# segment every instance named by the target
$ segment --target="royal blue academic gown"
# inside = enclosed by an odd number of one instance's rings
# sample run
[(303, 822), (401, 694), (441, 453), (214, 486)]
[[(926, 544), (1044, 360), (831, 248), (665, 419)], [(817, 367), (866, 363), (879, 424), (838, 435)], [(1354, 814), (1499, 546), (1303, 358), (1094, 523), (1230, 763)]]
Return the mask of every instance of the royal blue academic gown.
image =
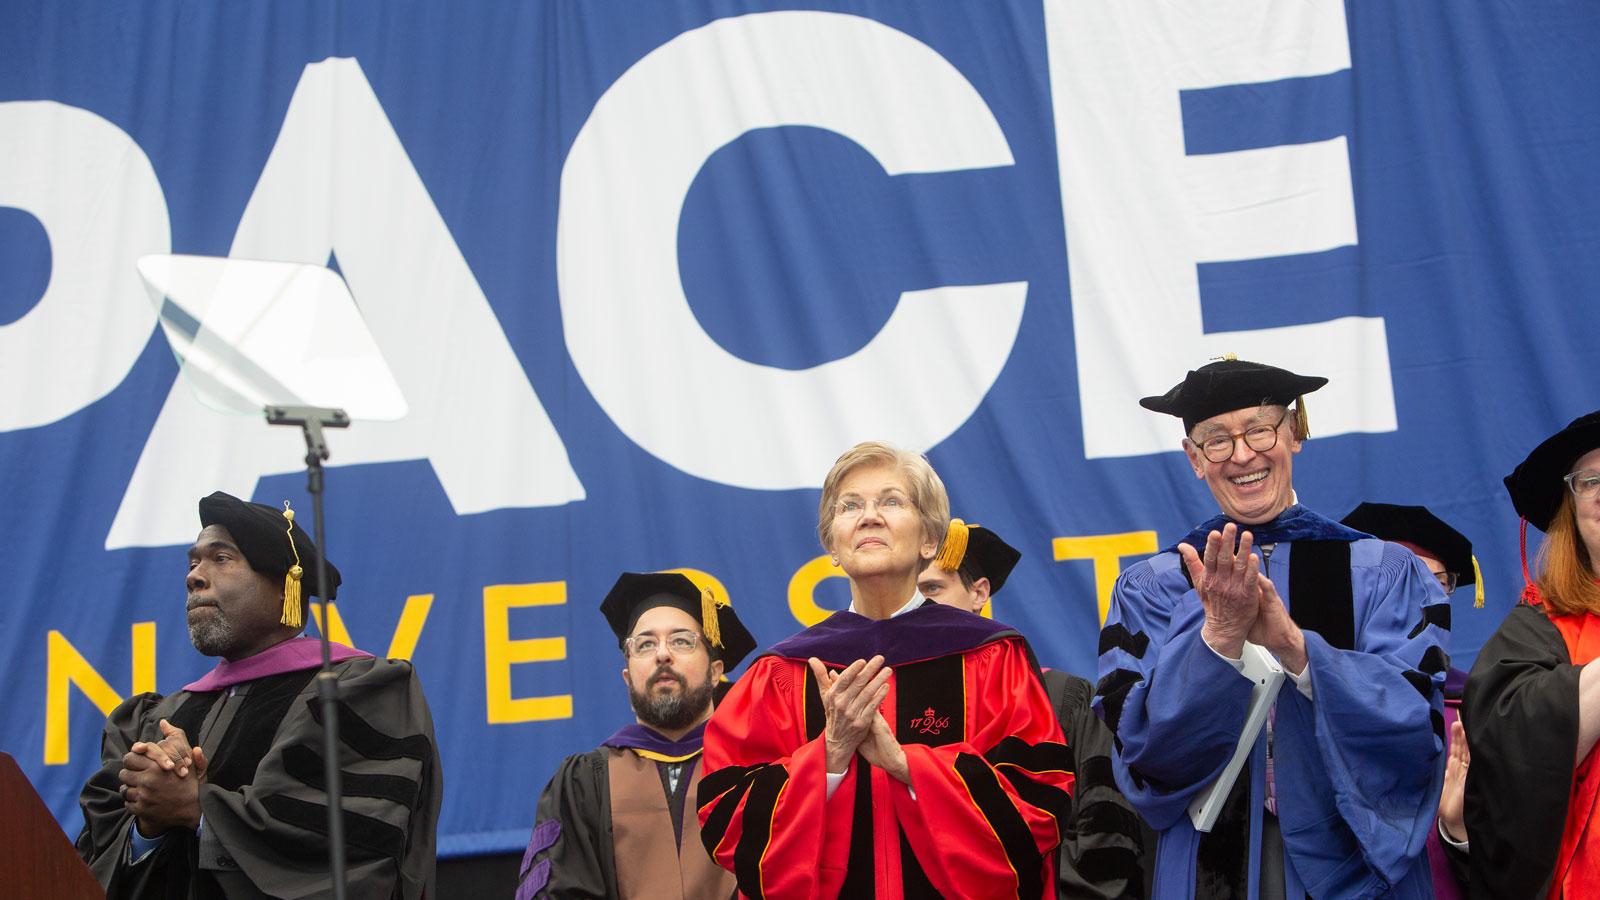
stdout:
[[(1312, 700), (1286, 680), (1277, 698), (1273, 718), (1276, 799), (1286, 896), (1431, 898), (1425, 842), (1433, 827), (1443, 772), (1442, 686), (1447, 668), (1448, 600), (1423, 564), (1405, 548), (1362, 535), (1295, 504), (1273, 522), (1251, 528), (1257, 544), (1275, 543), (1264, 568), (1305, 635)], [(1266, 784), (1267, 728), (1258, 739), (1234, 804), (1234, 829), (1200, 835), (1186, 812), (1193, 798), (1212, 783), (1233, 753), (1248, 708), (1251, 683), (1202, 642), (1203, 609), (1174, 547), (1128, 569), (1118, 581), (1101, 641), (1096, 708), (1115, 734), (1114, 768), (1118, 784), (1159, 835), (1154, 897), (1258, 897)], [(1202, 549), (1208, 532), (1225, 524), (1220, 516), (1200, 526), (1183, 540)]]

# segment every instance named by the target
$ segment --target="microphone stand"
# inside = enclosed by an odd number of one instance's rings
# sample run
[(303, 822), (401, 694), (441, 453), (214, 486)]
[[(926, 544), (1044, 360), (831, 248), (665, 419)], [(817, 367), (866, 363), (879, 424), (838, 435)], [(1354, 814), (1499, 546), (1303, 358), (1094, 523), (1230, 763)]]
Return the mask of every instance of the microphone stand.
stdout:
[[(338, 685), (332, 669), (329, 631), (334, 601), (331, 596), (322, 596), (323, 614), (320, 625), (321, 667), (316, 679), (317, 693), (322, 714), (324, 737), (324, 774), (327, 797), (329, 854), (334, 900), (346, 900), (346, 866), (337, 711)], [(317, 547), (316, 580), (320, 592), (327, 579), (323, 513), (323, 461), (330, 457), (323, 435), (323, 428), (347, 428), (351, 419), (343, 409), (305, 406), (268, 406), (264, 409), (267, 424), (298, 426), (302, 429), (307, 449), (305, 459), (313, 516), (313, 538)]]

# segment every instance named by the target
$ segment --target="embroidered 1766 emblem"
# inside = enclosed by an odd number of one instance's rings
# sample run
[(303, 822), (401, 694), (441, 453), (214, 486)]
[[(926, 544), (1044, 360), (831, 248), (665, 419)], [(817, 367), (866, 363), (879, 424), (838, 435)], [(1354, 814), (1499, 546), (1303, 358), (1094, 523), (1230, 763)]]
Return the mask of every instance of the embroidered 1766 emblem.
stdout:
[(939, 735), (950, 723), (950, 716), (939, 716), (934, 708), (928, 707), (920, 717), (914, 717), (909, 720), (909, 728), (914, 732), (929, 735)]

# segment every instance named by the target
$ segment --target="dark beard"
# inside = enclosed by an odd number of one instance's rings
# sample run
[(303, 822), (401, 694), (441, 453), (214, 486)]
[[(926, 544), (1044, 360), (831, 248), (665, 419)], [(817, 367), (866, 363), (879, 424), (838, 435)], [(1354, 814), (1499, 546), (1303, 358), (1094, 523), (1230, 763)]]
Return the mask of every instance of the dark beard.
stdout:
[(674, 731), (686, 729), (704, 716), (711, 706), (715, 685), (709, 665), (705, 677), (699, 687), (689, 687), (684, 679), (679, 679), (682, 690), (676, 694), (656, 695), (649, 693), (649, 685), (662, 673), (674, 674), (664, 667), (653, 672), (646, 683), (646, 693), (636, 691), (629, 685), (630, 702), (640, 723), (661, 731)]
[(202, 622), (189, 624), (189, 632), (191, 640), (197, 651), (206, 656), (217, 657), (226, 656), (237, 644), (233, 626), (220, 607), (212, 607), (212, 614)]

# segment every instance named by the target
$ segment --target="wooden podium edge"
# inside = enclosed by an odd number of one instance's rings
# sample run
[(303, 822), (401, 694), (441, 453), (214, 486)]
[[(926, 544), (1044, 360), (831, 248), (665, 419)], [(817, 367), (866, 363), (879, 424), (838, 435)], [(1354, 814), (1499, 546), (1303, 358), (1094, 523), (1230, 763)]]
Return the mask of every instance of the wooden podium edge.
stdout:
[(105, 893), (14, 758), (0, 750), (0, 810), (4, 810), (0, 832), (0, 894), (19, 900), (104, 900)]

